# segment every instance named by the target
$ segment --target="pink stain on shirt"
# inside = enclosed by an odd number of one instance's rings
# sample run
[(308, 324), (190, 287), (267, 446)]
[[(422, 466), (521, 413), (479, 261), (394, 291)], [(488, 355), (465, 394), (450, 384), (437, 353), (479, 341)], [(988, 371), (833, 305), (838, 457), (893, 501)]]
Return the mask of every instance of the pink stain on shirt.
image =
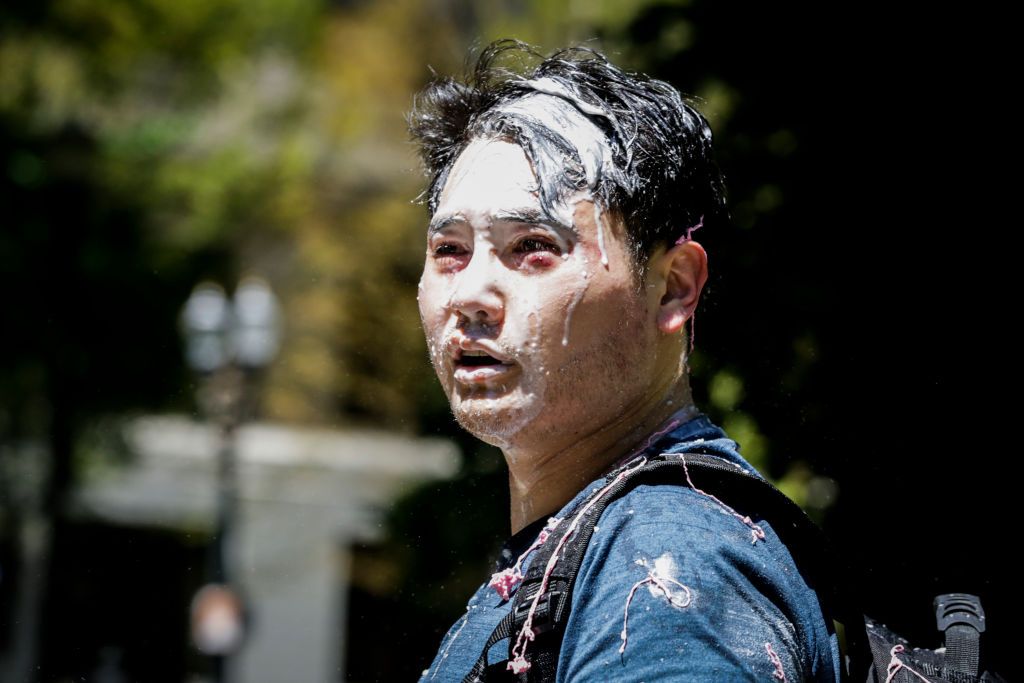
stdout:
[(786, 683), (786, 677), (781, 660), (777, 653), (772, 648), (770, 643), (766, 642), (765, 644), (765, 648), (773, 665), (775, 668), (774, 676), (784, 683)]

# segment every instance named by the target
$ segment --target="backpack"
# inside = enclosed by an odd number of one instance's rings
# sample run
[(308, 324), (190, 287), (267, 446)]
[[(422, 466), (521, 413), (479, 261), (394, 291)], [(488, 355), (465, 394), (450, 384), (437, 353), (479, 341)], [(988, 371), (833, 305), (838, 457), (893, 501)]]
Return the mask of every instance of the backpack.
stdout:
[[(764, 479), (712, 454), (693, 452), (647, 456), (641, 465), (626, 464), (607, 476), (605, 482), (564, 518), (574, 520), (571, 524), (560, 524), (537, 550), (517, 590), (509, 614), (495, 627), (480, 657), (462, 683), (545, 683), (554, 681), (562, 638), (571, 608), (574, 583), (597, 521), (609, 503), (640, 484), (688, 486), (729, 508), (719, 497), (742, 502), (742, 509), (768, 520), (799, 566), (811, 576), (827, 613), (845, 626), (847, 670), (840, 673), (845, 680), (883, 683), (1001, 683), (1006, 680), (996, 674), (978, 672), (980, 635), (985, 629), (984, 613), (977, 597), (966, 594), (944, 594), (935, 600), (938, 629), (944, 633), (946, 647), (935, 651), (916, 648), (884, 626), (857, 612), (825, 536), (797, 505)], [(489, 649), (504, 638), (509, 638), (509, 659), (492, 665), (486, 664)], [(516, 651), (516, 644), (526, 632), (532, 634), (529, 649)], [(550, 572), (547, 566), (556, 552), (559, 557)]]

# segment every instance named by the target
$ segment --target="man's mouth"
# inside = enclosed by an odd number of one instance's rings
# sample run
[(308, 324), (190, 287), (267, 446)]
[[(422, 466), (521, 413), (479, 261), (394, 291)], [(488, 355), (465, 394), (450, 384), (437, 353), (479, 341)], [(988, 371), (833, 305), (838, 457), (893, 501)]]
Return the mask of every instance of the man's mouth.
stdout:
[(468, 350), (461, 353), (458, 364), (463, 366), (476, 367), (480, 367), (492, 365), (499, 365), (502, 363), (498, 359), (483, 351), (476, 351)]
[(513, 361), (504, 361), (491, 355), (485, 351), (475, 350), (463, 350), (456, 356), (455, 371), (455, 380), (465, 383), (480, 383), (493, 381), (503, 377), (513, 368)]

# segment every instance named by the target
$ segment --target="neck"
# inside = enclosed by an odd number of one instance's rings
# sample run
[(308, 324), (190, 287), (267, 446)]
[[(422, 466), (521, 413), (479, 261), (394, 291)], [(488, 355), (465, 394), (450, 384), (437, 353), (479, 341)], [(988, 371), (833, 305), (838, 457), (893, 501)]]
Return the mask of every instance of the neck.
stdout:
[(599, 425), (588, 433), (574, 436), (569, 444), (556, 449), (506, 447), (504, 452), (509, 471), (511, 527), (514, 533), (541, 517), (555, 513), (568, 502), (584, 487), (620, 462), (647, 447), (653, 435), (668, 428), (677, 413), (684, 413), (676, 418), (680, 423), (688, 419), (684, 412), (694, 410), (688, 386), (684, 380), (678, 383), (665, 397), (649, 406), (638, 406), (606, 424)]

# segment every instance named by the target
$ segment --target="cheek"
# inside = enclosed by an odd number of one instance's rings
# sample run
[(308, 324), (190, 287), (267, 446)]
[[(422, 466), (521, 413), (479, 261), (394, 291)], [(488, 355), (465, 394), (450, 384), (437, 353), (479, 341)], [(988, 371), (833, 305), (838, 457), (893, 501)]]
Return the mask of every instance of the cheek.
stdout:
[(639, 296), (631, 290), (617, 286), (609, 288), (603, 287), (601, 282), (593, 281), (589, 290), (579, 303), (573, 316), (573, 336), (579, 339), (582, 345), (591, 347), (598, 346), (603, 347), (608, 344), (614, 347), (624, 348), (638, 343), (643, 335), (647, 307), (645, 297)]
[(418, 284), (417, 299), (420, 315), (425, 327), (431, 319), (435, 318), (442, 314), (445, 302), (443, 294), (443, 281), (435, 274), (425, 270)]
[(419, 282), (417, 300), (422, 326), (431, 357), (436, 360), (439, 350), (438, 345), (442, 340), (445, 317), (443, 302), (437, 283), (426, 275)]

